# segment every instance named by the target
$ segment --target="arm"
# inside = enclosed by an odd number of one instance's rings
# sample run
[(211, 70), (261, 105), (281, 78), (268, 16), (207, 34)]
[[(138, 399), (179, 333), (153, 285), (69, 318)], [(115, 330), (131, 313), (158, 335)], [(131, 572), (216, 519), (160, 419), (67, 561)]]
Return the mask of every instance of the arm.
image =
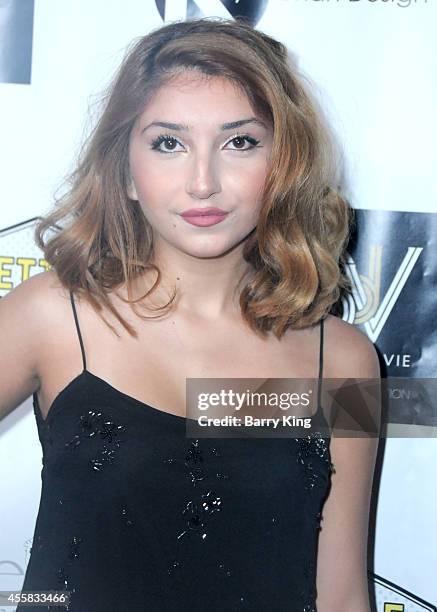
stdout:
[(30, 278), (15, 287), (4, 297), (0, 299), (0, 335), (1, 339), (0, 348), (0, 420), (20, 405), (33, 393), (39, 389), (40, 383), (38, 371), (38, 356), (46, 322), (45, 314), (47, 307), (46, 294), (43, 290), (51, 277), (51, 273), (41, 273)]
[[(335, 428), (331, 440), (331, 458), (336, 470), (331, 476), (331, 488), (322, 512), (323, 519), (319, 536), (317, 576), (317, 604), (319, 612), (370, 612), (367, 571), (367, 548), (370, 501), (376, 455), (379, 441), (379, 437), (335, 437)], [(329, 370), (324, 376), (334, 378), (365, 378), (380, 379), (380, 370), (377, 355), (372, 343), (357, 329), (339, 320), (331, 322), (327, 328), (326, 354), (329, 360)]]

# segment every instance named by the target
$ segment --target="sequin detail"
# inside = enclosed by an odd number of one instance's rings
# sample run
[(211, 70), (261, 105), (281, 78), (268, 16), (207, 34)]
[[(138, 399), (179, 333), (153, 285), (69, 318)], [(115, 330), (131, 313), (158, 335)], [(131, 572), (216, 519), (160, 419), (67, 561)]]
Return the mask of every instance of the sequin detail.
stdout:
[[(78, 558), (80, 553), (80, 546), (83, 542), (83, 538), (73, 535), (68, 542), (67, 557), (66, 564), (58, 568), (56, 572), (56, 579), (59, 590), (67, 590), (71, 592), (70, 599), (70, 605), (72, 602), (76, 588), (71, 586), (71, 582), (69, 574), (66, 570), (67, 565), (70, 569), (77, 558)], [(56, 606), (55, 609), (64, 610), (64, 612), (69, 609), (69, 605), (65, 606)]]
[(203, 480), (205, 476), (205, 472), (203, 466), (203, 457), (201, 449), (199, 447), (199, 440), (195, 440), (195, 442), (192, 442), (189, 449), (186, 454), (185, 459), (185, 466), (187, 470), (187, 476), (190, 480), (194, 487), (198, 483), (196, 482)]
[(83, 541), (82, 538), (75, 536), (74, 535), (70, 542), (70, 545), (68, 557), (72, 559), (78, 558), (79, 554), (79, 549), (80, 545)]
[(205, 528), (205, 517), (221, 510), (221, 498), (215, 496), (211, 490), (201, 497), (200, 505), (198, 502), (191, 500), (187, 503), (185, 508), (182, 512), (183, 515), (187, 516), (187, 529), (177, 536), (178, 541), (179, 539), (192, 531), (196, 532), (203, 541), (207, 536)]
[(31, 553), (32, 555), (34, 550), (42, 550), (44, 546), (44, 541), (42, 535), (38, 535), (36, 536), (30, 540), (31, 545), (29, 551), (30, 555)]
[(93, 471), (100, 472), (105, 466), (114, 462), (116, 455), (116, 449), (120, 447), (120, 442), (124, 441), (121, 435), (126, 431), (125, 425), (119, 424), (105, 416), (101, 411), (90, 410), (84, 415), (80, 415), (79, 424), (80, 433), (76, 434), (65, 446), (71, 450), (76, 449), (85, 439), (101, 439), (103, 442), (97, 456), (90, 460)]
[(298, 461), (304, 468), (306, 478), (305, 487), (306, 490), (313, 490), (316, 484), (322, 476), (317, 472), (314, 466), (314, 459), (319, 456), (327, 465), (329, 473), (335, 472), (334, 464), (330, 460), (329, 444), (326, 438), (322, 437), (321, 433), (316, 431), (305, 437), (296, 438), (292, 439), (298, 443)]
[(307, 602), (304, 607), (303, 612), (317, 612), (316, 605), (317, 592), (316, 585), (316, 566), (313, 561), (309, 561), (304, 567), (304, 572), (305, 582), (308, 586), (308, 589), (305, 595)]
[[(222, 510), (222, 499), (212, 488), (208, 487), (205, 492), (201, 492), (195, 497), (186, 502), (185, 507), (180, 511), (186, 520), (185, 527), (176, 537), (178, 548), (178, 552), (175, 557), (168, 570), (168, 574), (173, 574), (175, 570), (181, 568), (182, 564), (179, 556), (180, 550), (179, 545), (181, 541), (185, 541), (195, 538), (201, 541), (207, 540), (209, 521), (210, 516)], [(184, 456), (184, 466), (185, 474), (189, 482), (194, 488), (198, 488), (199, 484), (212, 476), (205, 467), (204, 452), (199, 443), (198, 439), (190, 443), (190, 445)], [(215, 473), (216, 479), (227, 479), (230, 475), (219, 473)], [(217, 457), (221, 456), (217, 449), (213, 448), (210, 452)], [(169, 465), (175, 463), (173, 459), (166, 459), (165, 462)], [(227, 568), (226, 571), (230, 574), (231, 570)]]
[[(203, 541), (207, 537), (206, 528), (206, 516), (221, 510), (221, 498), (216, 496), (212, 490), (208, 490), (207, 494), (202, 494), (200, 500), (190, 500), (186, 505), (182, 512), (183, 516), (188, 516), (187, 521), (187, 529), (177, 536), (178, 541), (183, 536), (194, 530)], [(186, 454), (184, 463), (189, 480), (194, 487), (207, 476), (204, 467), (204, 461), (203, 452), (199, 445), (199, 441), (197, 438), (190, 446)]]
[(231, 570), (226, 567), (224, 563), (220, 561), (217, 565), (220, 572), (224, 574), (226, 576), (231, 576), (232, 572)]
[(123, 518), (124, 522), (125, 525), (129, 527), (133, 526), (135, 524), (134, 523), (130, 515), (129, 510), (125, 507), (124, 506), (121, 510), (121, 514)]
[[(320, 459), (327, 465), (328, 477), (335, 471), (334, 465), (331, 461), (329, 443), (329, 439), (324, 438), (318, 430), (305, 437), (297, 438), (293, 440), (298, 443), (297, 459), (298, 463), (303, 466), (305, 477), (305, 490), (311, 492), (317, 488), (316, 485), (325, 482), (324, 475), (317, 465)], [(301, 612), (317, 612), (316, 601), (317, 596), (316, 581), (316, 566), (313, 561), (309, 561), (304, 567), (304, 584), (308, 585), (308, 590), (302, 593), (303, 600), (307, 602)], [(315, 516), (315, 527), (317, 535), (321, 529), (321, 523), (323, 519), (322, 511), (320, 509)]]
[(62, 588), (66, 590), (68, 589), (68, 584), (69, 578), (65, 571), (63, 567), (59, 568), (56, 574), (58, 583), (60, 587), (62, 584)]

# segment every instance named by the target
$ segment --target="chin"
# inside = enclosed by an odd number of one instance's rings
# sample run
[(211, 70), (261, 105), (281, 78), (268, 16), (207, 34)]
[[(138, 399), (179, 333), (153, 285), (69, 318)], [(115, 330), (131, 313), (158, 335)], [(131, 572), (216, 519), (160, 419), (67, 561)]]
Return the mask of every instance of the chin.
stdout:
[(190, 248), (181, 248), (187, 255), (201, 259), (205, 259), (210, 258), (219, 257), (225, 254), (232, 249), (232, 245), (211, 245), (207, 247), (205, 246), (194, 249), (191, 244)]
[(191, 251), (185, 251), (186, 254), (192, 257), (194, 257), (200, 259), (209, 259), (219, 257), (225, 254), (222, 250), (217, 251), (213, 250), (209, 251), (205, 250), (194, 251), (190, 250)]

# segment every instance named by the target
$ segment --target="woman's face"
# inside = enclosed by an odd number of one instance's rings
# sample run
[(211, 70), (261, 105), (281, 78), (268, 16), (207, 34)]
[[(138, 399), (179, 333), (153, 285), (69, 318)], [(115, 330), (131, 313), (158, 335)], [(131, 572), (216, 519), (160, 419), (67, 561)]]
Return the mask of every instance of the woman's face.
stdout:
[[(183, 72), (157, 91), (132, 129), (129, 151), (130, 172), (132, 180), (128, 196), (138, 201), (153, 230), (155, 246), (162, 241), (181, 251), (196, 257), (212, 257), (221, 255), (241, 243), (256, 226), (261, 206), (260, 198), (265, 179), (272, 143), (272, 130), (253, 110), (245, 94), (236, 89), (231, 82), (221, 77), (208, 78), (189, 72)], [(223, 214), (204, 216), (211, 207), (221, 209)], [(183, 214), (193, 208), (200, 209), (193, 218)]]

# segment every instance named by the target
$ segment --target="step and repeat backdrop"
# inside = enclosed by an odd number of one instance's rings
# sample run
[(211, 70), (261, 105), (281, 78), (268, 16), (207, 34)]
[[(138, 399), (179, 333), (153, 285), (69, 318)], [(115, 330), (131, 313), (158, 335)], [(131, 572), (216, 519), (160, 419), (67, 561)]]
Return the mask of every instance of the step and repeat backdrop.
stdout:
[[(342, 317), (360, 327), (377, 346), (385, 376), (390, 378), (387, 407), (387, 434), (381, 443), (371, 516), (369, 552), (369, 578), (375, 609), (379, 612), (436, 610), (437, 600), (437, 367), (437, 249), (436, 124), (437, 0), (91, 0), (0, 0), (0, 297), (28, 278), (49, 268), (33, 241), (33, 231), (37, 218), (52, 208), (54, 193), (71, 167), (86, 131), (92, 124), (99, 98), (131, 41), (168, 21), (210, 16), (233, 18), (242, 14), (256, 27), (285, 42), (300, 71), (306, 76), (343, 150), (342, 190), (356, 211), (356, 235), (348, 248), (347, 271), (353, 286), (353, 295), (343, 302)], [(30, 397), (0, 423), (0, 464), (2, 487), (0, 549), (0, 590), (20, 590), (29, 556), (40, 494), (41, 451)]]

